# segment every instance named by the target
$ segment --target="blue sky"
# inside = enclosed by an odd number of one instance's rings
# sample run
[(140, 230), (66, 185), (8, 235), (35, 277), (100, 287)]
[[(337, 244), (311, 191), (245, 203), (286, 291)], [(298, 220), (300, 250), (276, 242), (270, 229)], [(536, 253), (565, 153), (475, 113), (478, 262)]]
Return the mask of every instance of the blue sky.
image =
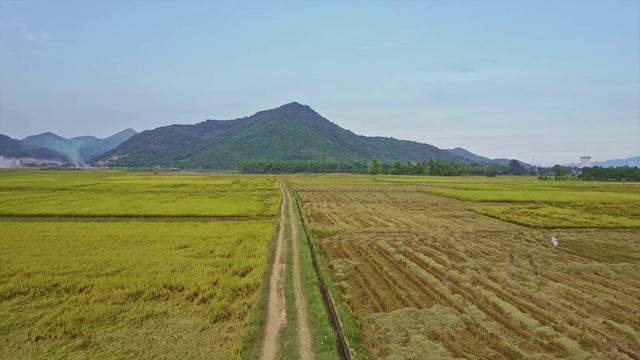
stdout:
[(12, 1), (0, 0), (0, 132), (16, 138), (48, 131), (68, 137), (86, 135), (105, 137), (129, 127), (140, 131), (175, 123), (194, 123), (209, 119), (233, 119), (294, 101), (308, 105), (333, 122), (356, 133), (413, 140), (448, 148), (460, 146), (486, 157), (509, 157), (542, 164), (577, 162), (580, 155), (591, 155), (594, 161), (640, 155), (640, 0), (476, 1), (472, 0), (368, 2), (288, 1), (84, 1), (44, 0)]

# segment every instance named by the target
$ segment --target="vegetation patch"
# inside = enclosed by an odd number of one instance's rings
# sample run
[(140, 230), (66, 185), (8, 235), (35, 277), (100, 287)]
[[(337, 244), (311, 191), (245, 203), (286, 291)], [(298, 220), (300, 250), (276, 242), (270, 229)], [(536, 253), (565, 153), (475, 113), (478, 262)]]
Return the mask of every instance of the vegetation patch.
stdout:
[(451, 190), (429, 190), (428, 193), (435, 195), (439, 195), (467, 201), (484, 202), (521, 202), (544, 203), (616, 203), (621, 202), (640, 203), (640, 193), (615, 193), (568, 191), (564, 191), (556, 189), (555, 191), (538, 191), (512, 190), (495, 188), (488, 190), (471, 190), (467, 189)]
[(521, 225), (540, 228), (640, 228), (640, 190), (636, 184), (618, 184), (595, 182), (552, 182), (538, 181), (525, 178), (516, 178), (493, 183), (486, 181), (471, 182), (467, 181), (427, 183), (425, 193), (478, 203), (487, 203), (522, 204), (521, 206), (476, 206), (471, 209), (478, 213)]
[(431, 340), (447, 336), (455, 336), (456, 331), (464, 327), (464, 323), (458, 316), (453, 309), (435, 305), (427, 309), (405, 308), (386, 313), (372, 314), (371, 318), (375, 324), (385, 336), (389, 353), (388, 359), (412, 358), (417, 359), (424, 358), (425, 354), (431, 354), (431, 359), (451, 359), (455, 358), (442, 346)]
[(595, 214), (574, 209), (566, 209), (549, 206), (544, 206), (535, 208), (527, 207), (480, 207), (472, 209), (477, 213), (487, 215), (502, 220), (526, 226), (541, 228), (640, 228), (640, 219), (631, 219), (624, 216), (614, 216), (603, 214)]

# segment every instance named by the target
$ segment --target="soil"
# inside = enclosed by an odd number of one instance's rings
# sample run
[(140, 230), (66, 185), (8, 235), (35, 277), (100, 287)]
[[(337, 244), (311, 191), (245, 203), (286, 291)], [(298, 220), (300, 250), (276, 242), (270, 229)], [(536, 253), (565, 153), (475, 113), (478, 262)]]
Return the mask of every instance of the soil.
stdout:
[(261, 360), (271, 360), (276, 358), (279, 348), (278, 336), (286, 322), (286, 312), (284, 290), (285, 264), (285, 242), (287, 238), (285, 228), (287, 223), (291, 225), (291, 236), (293, 256), (293, 280), (297, 317), (299, 322), (298, 327), (298, 342), (300, 359), (307, 360), (314, 359), (312, 340), (306, 301), (304, 295), (300, 273), (300, 251), (298, 237), (298, 230), (291, 195), (281, 182), (281, 189), (283, 196), (283, 200), (280, 211), (280, 222), (273, 266), (270, 282), (270, 289), (267, 314), (267, 320), (261, 355)]
[(300, 254), (298, 236), (298, 230), (292, 201), (289, 201), (289, 220), (292, 225), (292, 231), (291, 236), (293, 248), (293, 279), (295, 295), (295, 301), (296, 309), (299, 321), (298, 334), (298, 339), (300, 358), (304, 360), (313, 359), (312, 339), (307, 310), (307, 306), (302, 287), (300, 273)]
[(279, 234), (277, 239), (273, 266), (271, 274), (266, 326), (261, 355), (261, 360), (270, 360), (275, 359), (278, 351), (278, 336), (282, 328), (286, 322), (286, 312), (284, 291), (285, 261), (285, 248), (284, 244), (286, 238), (285, 229), (286, 211), (289, 199), (282, 183), (281, 190), (283, 194), (283, 200), (281, 205), (280, 214)]

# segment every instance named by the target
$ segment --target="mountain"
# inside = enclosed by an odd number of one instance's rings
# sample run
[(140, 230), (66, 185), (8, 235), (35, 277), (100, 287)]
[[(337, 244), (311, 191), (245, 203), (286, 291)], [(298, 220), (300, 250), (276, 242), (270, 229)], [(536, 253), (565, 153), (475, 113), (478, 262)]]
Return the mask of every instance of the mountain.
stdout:
[(458, 147), (457, 148), (451, 149), (446, 149), (446, 151), (469, 160), (469, 161), (477, 163), (489, 163), (493, 162), (493, 160), (482, 156), (477, 155), (465, 149)]
[(624, 159), (613, 159), (600, 162), (594, 162), (593, 165), (607, 168), (610, 167), (636, 166), (640, 166), (640, 156), (635, 156), (637, 157), (632, 157)]
[[(458, 156), (466, 159), (469, 161), (482, 164), (483, 163), (493, 163), (503, 165), (509, 165), (511, 159), (502, 158), (494, 159), (487, 158), (473, 153), (463, 148), (458, 147), (453, 149), (446, 149), (446, 151)], [(532, 165), (519, 161), (522, 166), (529, 169)]]
[(190, 167), (219, 168), (231, 168), (238, 162), (244, 160), (317, 160), (344, 161), (368, 161), (375, 155), (385, 162), (396, 160), (407, 161), (434, 158), (463, 162), (467, 160), (430, 145), (384, 137), (364, 137), (344, 129), (324, 118), (308, 106), (293, 102), (274, 109), (261, 111), (251, 116), (233, 120), (209, 120), (192, 125), (172, 125), (142, 132), (132, 137), (114, 149), (96, 158), (92, 161), (104, 161), (113, 156), (120, 157), (115, 164), (119, 166), (174, 166), (181, 164)]
[(82, 165), (89, 159), (102, 154), (114, 148), (137, 133), (132, 129), (126, 129), (116, 134), (104, 139), (100, 139), (92, 136), (86, 136), (76, 137), (68, 139), (49, 132), (37, 135), (29, 136), (20, 141), (22, 144), (49, 149), (65, 155), (74, 163)]
[[(605, 168), (612, 167), (635, 166), (640, 167), (640, 156), (635, 156), (637, 157), (632, 157), (624, 159), (614, 159), (602, 161), (597, 161), (592, 163), (592, 166), (597, 166)], [(565, 166), (574, 167), (580, 167), (580, 164), (576, 163), (572, 163)]]
[(65, 156), (55, 151), (49, 149), (26, 145), (21, 143), (21, 142), (6, 135), (0, 134), (0, 156), (8, 158), (19, 158), (23, 157), (41, 159), (56, 160), (65, 161), (67, 160)]

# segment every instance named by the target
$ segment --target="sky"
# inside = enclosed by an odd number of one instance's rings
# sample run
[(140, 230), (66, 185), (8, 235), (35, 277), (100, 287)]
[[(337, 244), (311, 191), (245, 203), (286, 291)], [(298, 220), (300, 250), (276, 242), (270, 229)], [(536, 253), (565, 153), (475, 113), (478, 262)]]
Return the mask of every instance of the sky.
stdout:
[(67, 137), (86, 135), (106, 137), (129, 127), (141, 131), (171, 124), (191, 124), (210, 119), (234, 119), (295, 101), (308, 105), (329, 120), (358, 134), (412, 140), (445, 148), (462, 147), (482, 156), (514, 158), (539, 165), (579, 162), (579, 156), (590, 155), (594, 161), (640, 156), (640, 0), (528, 0), (338, 1), (272, 1), (138, 0), (124, 1), (38, 0), (12, 1), (0, 0), (0, 132), (18, 139), (48, 131)]

